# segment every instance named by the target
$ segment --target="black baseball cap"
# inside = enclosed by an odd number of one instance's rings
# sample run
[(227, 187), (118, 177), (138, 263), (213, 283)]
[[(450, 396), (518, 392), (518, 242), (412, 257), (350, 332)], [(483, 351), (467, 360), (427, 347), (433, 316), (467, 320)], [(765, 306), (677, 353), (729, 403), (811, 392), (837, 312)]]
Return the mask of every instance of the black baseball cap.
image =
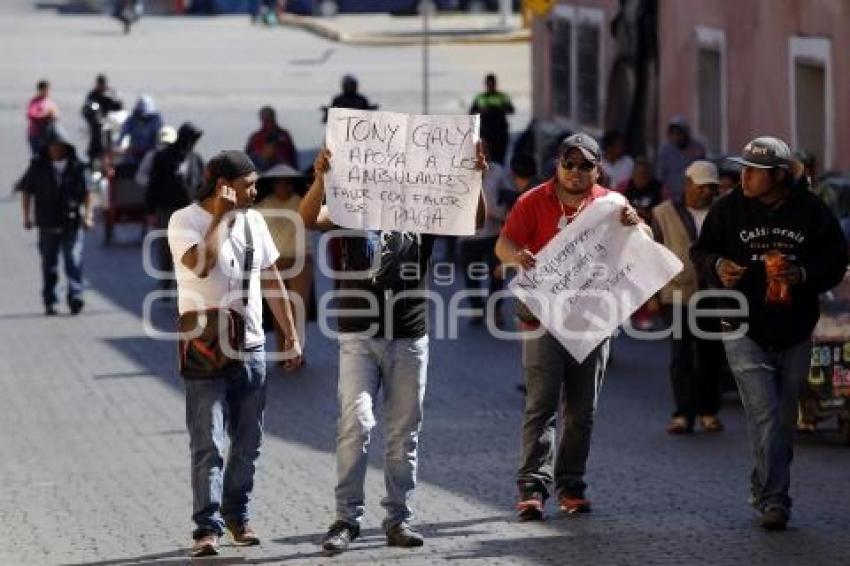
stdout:
[(746, 166), (764, 169), (777, 168), (789, 169), (793, 160), (793, 156), (788, 145), (782, 140), (778, 138), (770, 136), (763, 136), (751, 140), (743, 149), (741, 156), (728, 158), (731, 161)]
[(597, 164), (601, 159), (601, 154), (599, 146), (595, 139), (587, 133), (578, 133), (569, 136), (563, 139), (559, 146), (558, 154), (562, 156), (572, 149), (579, 149), (586, 160)]

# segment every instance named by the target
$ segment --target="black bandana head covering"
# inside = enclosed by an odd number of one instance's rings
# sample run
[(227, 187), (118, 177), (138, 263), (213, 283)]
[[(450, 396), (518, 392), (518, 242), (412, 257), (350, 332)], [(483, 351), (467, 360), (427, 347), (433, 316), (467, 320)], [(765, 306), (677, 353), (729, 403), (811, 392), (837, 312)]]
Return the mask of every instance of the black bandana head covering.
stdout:
[(197, 196), (198, 200), (202, 200), (210, 196), (214, 191), (218, 179), (222, 178), (227, 180), (231, 180), (256, 172), (256, 168), (248, 155), (241, 151), (237, 150), (225, 150), (220, 152), (209, 161), (206, 168), (206, 184)]

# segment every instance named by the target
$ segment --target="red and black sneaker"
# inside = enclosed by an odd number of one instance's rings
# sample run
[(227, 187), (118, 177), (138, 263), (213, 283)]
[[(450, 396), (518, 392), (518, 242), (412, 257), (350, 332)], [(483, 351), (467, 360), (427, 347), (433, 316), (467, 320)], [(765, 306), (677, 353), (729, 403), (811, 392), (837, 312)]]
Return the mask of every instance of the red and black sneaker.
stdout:
[(591, 511), (591, 502), (583, 497), (563, 496), (559, 499), (559, 507), (561, 512), (569, 514), (588, 513)]
[(541, 521), (544, 517), (544, 499), (542, 495), (538, 493), (531, 493), (527, 494), (522, 494), (516, 506), (518, 517), (520, 521)]

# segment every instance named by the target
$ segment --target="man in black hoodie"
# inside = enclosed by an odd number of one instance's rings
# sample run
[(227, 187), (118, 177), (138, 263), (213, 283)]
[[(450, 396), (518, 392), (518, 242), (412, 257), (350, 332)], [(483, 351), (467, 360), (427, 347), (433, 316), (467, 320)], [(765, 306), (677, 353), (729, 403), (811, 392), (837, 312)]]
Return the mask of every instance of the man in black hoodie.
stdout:
[[(146, 206), (149, 216), (149, 224), (161, 230), (166, 230), (171, 216), (174, 212), (191, 204), (204, 181), (204, 164), (202, 159), (193, 149), (202, 135), (202, 131), (189, 121), (180, 126), (176, 141), (154, 154), (149, 183), (146, 189)], [(166, 290), (172, 287), (173, 261), (164, 233), (157, 241), (159, 256), (159, 271), (169, 274), (160, 279), (161, 287)]]
[(834, 287), (844, 276), (848, 261), (847, 244), (837, 221), (827, 208), (808, 190), (806, 178), (784, 141), (772, 137), (759, 137), (745, 145), (742, 157), (732, 159), (744, 166), (741, 185), (719, 199), (706, 218), (698, 240), (691, 250), (691, 257), (704, 282), (711, 286), (741, 292), (746, 314), (736, 319), (724, 319), (724, 346), (745, 408), (755, 463), (751, 476), (751, 503), (761, 514), (761, 525), (768, 530), (783, 530), (790, 517), (791, 499), (788, 495), (798, 397), (809, 369), (811, 354), (811, 334), (819, 317), (818, 295)]
[[(75, 149), (59, 128), (54, 128), (49, 135), (46, 146), (39, 155), (34, 158), (16, 187), (22, 194), (23, 225), (25, 229), (38, 228), (38, 248), (40, 252), (44, 285), (42, 295), (47, 316), (56, 314), (56, 310), (59, 254), (62, 253), (68, 284), (67, 301), (72, 314), (78, 314), (83, 308), (82, 292), (83, 288), (82, 264), (83, 230), (93, 227), (93, 216), (91, 196), (85, 172), (85, 164), (78, 159)], [(35, 211), (35, 217), (33, 222), (33, 203)]]

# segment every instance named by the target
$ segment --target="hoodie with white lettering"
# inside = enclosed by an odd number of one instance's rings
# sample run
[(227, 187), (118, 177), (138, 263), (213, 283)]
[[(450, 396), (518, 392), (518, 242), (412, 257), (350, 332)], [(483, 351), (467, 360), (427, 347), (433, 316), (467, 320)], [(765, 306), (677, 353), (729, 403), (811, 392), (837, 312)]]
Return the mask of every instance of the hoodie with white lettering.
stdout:
[[(809, 338), (819, 318), (818, 295), (836, 286), (846, 274), (848, 260), (848, 244), (834, 215), (808, 188), (807, 183), (797, 183), (783, 202), (771, 207), (754, 198), (746, 198), (740, 186), (717, 200), (705, 219), (699, 238), (691, 250), (691, 258), (699, 274), (702, 287), (723, 289), (717, 273), (717, 264), (722, 257), (748, 268), (734, 289), (743, 293), (747, 300), (748, 316), (723, 320), (735, 326), (745, 321), (748, 325), (747, 336), (767, 350), (783, 350)], [(765, 266), (765, 254), (779, 251), (787, 261), (803, 268), (803, 281), (790, 287), (790, 304), (776, 305), (766, 303), (767, 281)], [(722, 300), (723, 307), (732, 307), (735, 300)]]

